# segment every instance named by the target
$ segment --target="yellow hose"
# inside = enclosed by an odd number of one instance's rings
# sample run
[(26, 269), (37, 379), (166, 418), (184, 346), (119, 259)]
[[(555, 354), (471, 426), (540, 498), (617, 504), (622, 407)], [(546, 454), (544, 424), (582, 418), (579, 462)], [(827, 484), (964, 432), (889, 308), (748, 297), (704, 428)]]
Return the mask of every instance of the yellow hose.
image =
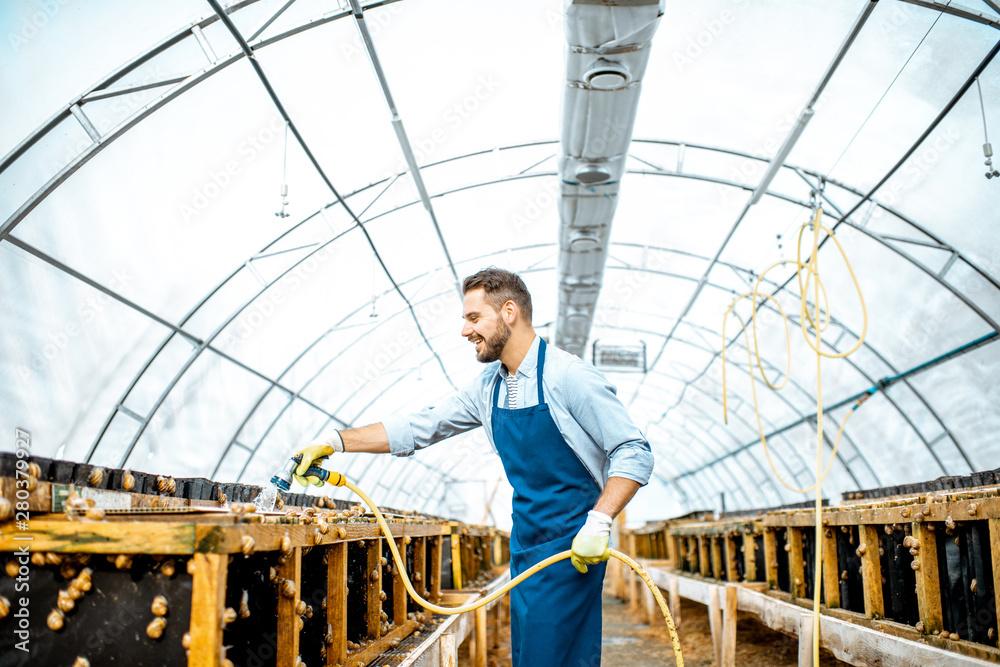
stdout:
[[(567, 550), (544, 559), (519, 575), (494, 592), (483, 598), (462, 606), (446, 607), (431, 603), (417, 593), (411, 583), (389, 527), (374, 501), (364, 492), (340, 473), (331, 471), (327, 483), (336, 486), (345, 486), (359, 496), (372, 512), (385, 536), (398, 571), (402, 577), (404, 587), (413, 600), (426, 609), (439, 614), (454, 615), (468, 612), (488, 604), (499, 598), (524, 581), (543, 569), (557, 562), (570, 558), (571, 551)], [(632, 568), (643, 580), (652, 592), (663, 615), (670, 635), (677, 667), (684, 667), (680, 643), (673, 620), (666, 603), (658, 588), (641, 566), (628, 556), (612, 548), (610, 555)]]
[[(822, 382), (822, 358), (844, 358), (856, 351), (863, 343), (867, 332), (868, 316), (862, 292), (856, 276), (843, 248), (831, 230), (821, 224), (823, 212), (821, 206), (817, 206), (811, 223), (813, 235), (811, 251), (807, 262), (803, 262), (801, 256), (803, 236), (810, 224), (803, 224), (799, 229), (796, 261), (785, 260), (774, 263), (759, 275), (752, 291), (739, 296), (731, 302), (723, 317), (722, 336), (722, 384), (724, 420), (727, 424), (728, 413), (726, 383), (726, 349), (725, 326), (730, 313), (740, 321), (747, 341), (748, 368), (759, 435), (768, 464), (778, 481), (793, 492), (804, 493), (815, 490), (815, 535), (813, 621), (813, 664), (819, 665), (819, 639), (820, 593), (822, 582), (822, 484), (832, 467), (846, 423), (855, 410), (868, 398), (869, 394), (863, 396), (841, 422), (830, 459), (824, 470), (822, 463), (823, 427)], [(791, 367), (791, 342), (787, 317), (779, 301), (772, 296), (759, 291), (760, 285), (771, 270), (786, 264), (794, 264), (800, 293), (800, 325), (806, 344), (816, 353), (816, 426), (817, 430), (815, 484), (803, 489), (797, 488), (784, 480), (774, 465), (762, 426), (753, 367), (753, 356), (766, 386), (777, 391), (787, 382)], [(832, 319), (826, 289), (819, 277), (818, 258), (821, 230), (835, 243), (850, 275), (860, 302), (863, 319), (862, 331), (855, 345), (845, 352), (835, 353), (823, 352), (821, 344), (821, 332), (827, 328)], [(785, 378), (778, 384), (771, 383), (764, 371), (758, 346), (756, 318), (759, 296), (776, 304), (785, 326), (786, 350)], [(752, 323), (749, 329), (734, 311), (736, 304), (746, 298), (752, 298)], [(808, 294), (812, 283), (815, 314), (809, 311)], [(807, 326), (813, 326), (814, 340), (810, 338)], [(753, 333), (753, 353), (749, 342), (750, 329)], [(803, 270), (808, 274), (803, 282)]]

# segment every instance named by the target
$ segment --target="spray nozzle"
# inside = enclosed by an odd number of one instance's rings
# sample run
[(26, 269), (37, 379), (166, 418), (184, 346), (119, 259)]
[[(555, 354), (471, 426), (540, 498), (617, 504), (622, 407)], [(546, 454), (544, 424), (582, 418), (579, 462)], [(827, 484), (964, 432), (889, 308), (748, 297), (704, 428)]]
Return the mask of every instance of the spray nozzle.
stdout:
[[(282, 492), (286, 493), (290, 490), (291, 486), (292, 477), (297, 467), (302, 461), (302, 455), (298, 454), (287, 461), (283, 468), (274, 474), (269, 482)], [(330, 472), (318, 466), (310, 466), (303, 477), (317, 477), (324, 482), (328, 481), (330, 476)]]

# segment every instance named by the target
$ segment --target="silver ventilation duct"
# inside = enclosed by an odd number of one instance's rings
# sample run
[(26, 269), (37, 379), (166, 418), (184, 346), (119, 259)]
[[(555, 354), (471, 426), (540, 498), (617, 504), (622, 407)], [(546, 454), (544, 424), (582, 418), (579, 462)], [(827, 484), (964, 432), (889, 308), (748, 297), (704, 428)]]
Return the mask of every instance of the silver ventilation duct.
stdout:
[(627, 150), (630, 144), (642, 80), (649, 56), (651, 42), (666, 0), (567, 0), (565, 7), (565, 28), (567, 43), (567, 76), (563, 104), (560, 216), (559, 296), (555, 338), (556, 346), (582, 357), (590, 332), (604, 271), (608, 242)]

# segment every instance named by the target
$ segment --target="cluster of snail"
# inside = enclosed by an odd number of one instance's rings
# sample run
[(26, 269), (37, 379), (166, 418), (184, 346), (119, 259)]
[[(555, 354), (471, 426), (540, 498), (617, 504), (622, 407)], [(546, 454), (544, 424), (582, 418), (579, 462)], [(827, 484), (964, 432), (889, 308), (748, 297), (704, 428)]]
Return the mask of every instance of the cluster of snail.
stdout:
[(92, 569), (84, 568), (70, 583), (67, 588), (59, 591), (57, 599), (57, 607), (51, 611), (47, 618), (47, 625), (50, 630), (57, 632), (64, 627), (66, 617), (75, 607), (76, 603), (85, 593), (90, 591), (92, 587)]

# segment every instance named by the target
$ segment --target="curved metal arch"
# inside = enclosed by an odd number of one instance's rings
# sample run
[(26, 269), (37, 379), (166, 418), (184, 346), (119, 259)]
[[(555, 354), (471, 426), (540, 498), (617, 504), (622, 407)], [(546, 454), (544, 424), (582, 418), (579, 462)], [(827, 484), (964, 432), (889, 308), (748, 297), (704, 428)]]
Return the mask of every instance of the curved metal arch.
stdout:
[[(702, 177), (697, 175), (685, 174), (674, 174), (662, 171), (654, 172), (637, 171), (632, 173), (643, 173), (651, 175), (670, 175), (679, 176), (685, 178), (693, 178), (703, 180), (733, 187), (737, 187), (746, 190), (753, 190), (748, 186), (722, 179), (717, 179), (709, 177)], [(482, 183), (455, 189), (438, 194), (433, 196), (438, 197), (442, 196), (474, 187), (478, 187), (495, 183), (504, 182), (516, 179), (510, 178), (502, 179), (484, 182)], [(720, 149), (714, 149), (698, 145), (690, 145), (689, 143), (688, 147), (701, 149), (704, 150), (719, 150), (730, 154), (743, 156), (749, 159), (760, 159), (737, 151), (733, 151)], [(776, 196), (789, 202), (798, 204), (801, 206), (806, 206), (806, 203), (796, 199), (779, 195), (779, 194), (769, 192), (766, 194), (771, 194), (772, 196)], [(416, 203), (416, 201), (414, 201), (381, 214), (379, 216), (375, 216), (366, 220), (366, 222), (388, 214), (389, 213)], [(520, 174), (515, 178), (526, 178), (551, 175), (547, 173), (534, 173), (530, 174)], [(678, 143), (665, 141), (641, 140), (635, 140), (638, 142), (654, 143), (672, 145), (679, 145)], [(886, 210), (901, 219), (906, 220), (906, 218), (897, 212), (888, 207), (883, 206), (879, 204), (881, 206)], [(517, 145), (516, 147), (521, 147), (543, 145), (549, 142), (532, 142), (534, 143), (522, 144)], [(988, 275), (981, 271), (974, 263), (970, 262), (963, 257), (963, 261), (965, 261), (973, 268), (988, 276)], [(809, 171), (800, 169), (793, 166), (787, 166), (786, 168), (794, 169), (798, 171), (810, 174), (815, 173)], [(373, 184), (361, 190), (364, 190), (384, 182), (389, 179), (386, 179), (376, 184)], [(913, 259), (904, 253), (899, 253), (911, 262)], [(461, 158), (450, 158), (449, 160), (442, 161), (432, 164), (438, 164)], [(318, 214), (318, 211), (317, 213), (307, 217), (303, 221), (303, 223)], [(469, 155), (478, 155), (488, 151), (480, 151)], [(113, 413), (106, 423), (110, 424), (111, 419), (113, 418)], [(322, 210), (329, 208), (329, 206), (325, 206)], [(92, 453), (91, 451), (88, 455), (88, 460)], [(683, 317), (678, 319), (678, 321), (683, 320)], [(962, 299), (965, 303), (968, 299)], [(892, 248), (894, 250), (898, 252), (898, 249)], [(956, 250), (955, 253), (961, 256)], [(352, 193), (352, 195), (357, 193)], [(916, 391), (911, 388), (911, 390)]]
[[(173, 77), (156, 82), (126, 86), (119, 89), (107, 88), (127, 75), (188, 38), (198, 39), (194, 33), (222, 19), (217, 14), (212, 13), (179, 29), (146, 51), (133, 58), (70, 101), (8, 153), (0, 162), (0, 174), (63, 121), (72, 117), (77, 118), (90, 135), (83, 107), (87, 102), (168, 85), (173, 86), (160, 97), (149, 102), (105, 135), (94, 138), (94, 142), (63, 167), (0, 226), (0, 240), (5, 239), (21, 220), (63, 182), (91, 159), (137, 124), (174, 99), (245, 56), (242, 50), (217, 59), (204, 68), (181, 78)], [(300, 33), (353, 15), (349, 9), (325, 13), (304, 21), (275, 35), (255, 41), (250, 45), (255, 51)], [(364, 5), (362, 9), (367, 10), (395, 3), (402, 0), (378, 0)], [(259, 0), (242, 0), (229, 7), (228, 14), (255, 3)]]
[[(748, 507), (753, 505), (752, 501), (743, 484), (740, 484), (738, 479), (734, 472), (727, 467), (725, 471), (732, 483), (732, 488), (740, 491)], [(697, 441), (704, 446), (706, 438), (712, 441), (724, 452), (725, 448), (718, 438), (707, 429), (697, 423), (694, 427), (701, 436)]]
[[(777, 500), (777, 504), (781, 504), (782, 498), (781, 491), (772, 476), (768, 474), (761, 464), (760, 460), (756, 457), (751, 456), (750, 458), (760, 472), (764, 481), (767, 483), (767, 488), (772, 490)], [(704, 418), (710, 421), (714, 420), (706, 411), (694, 403), (690, 408), (698, 413)], [(760, 496), (766, 503), (766, 497), (762, 489)], [(726, 461), (733, 464), (736, 464), (735, 458), (731, 458)], [(735, 442), (738, 442), (734, 436), (730, 435), (730, 439)], [(720, 445), (725, 448), (720, 439), (716, 438)], [(763, 484), (758, 483), (758, 488), (763, 489)], [(754, 481), (750, 476), (745, 474), (748, 479)], [(746, 470), (738, 466), (737, 470)], [(710, 430), (706, 431), (714, 437)], [(729, 433), (724, 428), (723, 433)], [(734, 473), (730, 474), (735, 477)]]
[[(928, 411), (935, 419), (945, 433), (952, 437), (952, 441), (971, 470), (973, 466), (971, 461), (959, 442), (953, 436), (941, 418), (931, 407), (924, 396), (911, 385), (908, 380), (904, 384), (915, 394)], [(887, 395), (889, 402), (900, 414), (917, 435), (944, 473), (948, 472), (928, 441), (897, 402)], [(873, 386), (877, 382), (862, 367), (849, 358), (844, 360)], [(869, 471), (876, 480), (880, 479), (862, 452), (845, 431), (844, 435), (852, 445), (861, 457)], [(862, 345), (874, 355), (894, 373), (899, 372), (872, 346), (867, 342)], [(714, 363), (720, 354), (714, 348), (704, 350), (712, 354), (711, 358), (703, 371), (698, 374), (698, 378), (702, 377)], [(849, 327), (835, 317), (831, 322), (848, 334), (857, 338), (857, 334)], [(666, 409), (657, 422), (661, 421), (669, 415), (670, 411), (678, 407), (683, 400), (684, 389), (675, 403)], [(796, 382), (792, 381), (792, 385), (805, 397), (814, 400), (814, 396), (808, 392)], [(777, 313), (776, 309), (768, 302), (759, 306)], [(708, 330), (691, 322), (687, 322), (687, 326), (695, 329)], [(730, 291), (707, 281), (705, 286)], [(789, 403), (790, 407), (798, 413), (803, 420), (806, 415)], [(726, 347), (738, 344), (739, 333)], [(735, 269), (740, 268), (730, 264), (719, 262), (718, 264)], [(778, 370), (770, 362), (765, 360), (766, 364), (773, 370)], [(836, 347), (827, 341), (823, 342), (837, 352)], [(789, 320), (795, 322), (799, 321), (794, 315), (790, 315)], [(738, 368), (745, 371), (739, 364), (733, 364)], [(657, 317), (654, 313), (645, 313), (650, 316)], [(690, 386), (689, 382), (684, 381), (686, 386)], [(852, 473), (855, 482), (860, 484)], [(677, 318), (672, 318), (665, 318), (672, 320)]]
[[(677, 407), (682, 402), (684, 393), (691, 388), (708, 397), (714, 402), (721, 406), (721, 401), (715, 396), (706, 392), (694, 384), (699, 378), (703, 377), (707, 369), (701, 372), (693, 380), (687, 380), (679, 377), (675, 378), (685, 385), (677, 402), (673, 407)], [(852, 446), (874, 479), (879, 480), (879, 477), (870, 464), (862, 451), (845, 430), (844, 436)], [(675, 336), (675, 340), (682, 343), (690, 345), (708, 353), (713, 354), (713, 358), (709, 365), (714, 362), (714, 358), (719, 355), (714, 348), (707, 348), (700, 345), (685, 338)], [(788, 407), (791, 411), (799, 416), (801, 420), (806, 420), (807, 416), (794, 404), (779, 392), (775, 395), (780, 398)], [(860, 483), (858, 479), (851, 469), (849, 462), (843, 458), (838, 451), (838, 458), (850, 476), (860, 488)], [(793, 380), (789, 379), (792, 387), (798, 390), (802, 395), (811, 400), (815, 400), (815, 396), (810, 394), (801, 386)], [(693, 329), (714, 333), (706, 328), (688, 321), (687, 326)], [(757, 429), (749, 424), (740, 416), (734, 413), (734, 418), (738, 419), (752, 431)], [(745, 374), (749, 376), (748, 369), (741, 364), (733, 363), (733, 367), (738, 369)], [(663, 334), (655, 332), (633, 329), (626, 329), (632, 331), (638, 331), (661, 337)], [(772, 370), (779, 370), (766, 360), (762, 361)], [(747, 348), (738, 342), (731, 343), (745, 350)], [(804, 469), (808, 470), (809, 468), (800, 456)], [(761, 416), (767, 423), (773, 425), (770, 419)], [(666, 416), (666, 412), (661, 418), (654, 423), (660, 423)], [(627, 330), (621, 327), (609, 327), (609, 325), (601, 325), (608, 328), (617, 328)], [(754, 375), (754, 380), (759, 383), (762, 381)], [(797, 478), (797, 476), (789, 468), (788, 472)], [(859, 368), (859, 373), (866, 377), (866, 375)], [(674, 377), (667, 373), (662, 374), (668, 377)], [(650, 316), (657, 317), (654, 313)], [(727, 455), (719, 458), (724, 459)]]

